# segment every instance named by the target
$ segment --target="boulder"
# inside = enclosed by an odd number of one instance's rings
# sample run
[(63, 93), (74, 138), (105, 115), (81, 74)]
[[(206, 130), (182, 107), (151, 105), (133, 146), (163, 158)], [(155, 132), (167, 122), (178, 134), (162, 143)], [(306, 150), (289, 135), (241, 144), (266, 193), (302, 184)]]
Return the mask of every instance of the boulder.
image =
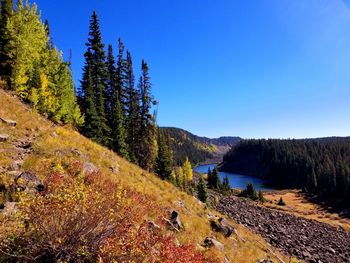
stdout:
[(89, 174), (93, 173), (98, 172), (98, 169), (93, 163), (89, 162), (85, 162), (83, 166), (83, 173), (85, 174)]
[(0, 117), (0, 121), (3, 123), (4, 123), (9, 126), (14, 127), (15, 127), (17, 123), (15, 121), (3, 118)]
[(6, 135), (0, 134), (0, 142), (6, 142), (8, 139), (8, 135)]
[(18, 210), (18, 208), (16, 204), (16, 202), (5, 202), (5, 204), (3, 204), (3, 209), (0, 210), (0, 212), (4, 215), (10, 215), (14, 213)]
[(224, 249), (224, 245), (215, 239), (216, 238), (210, 237), (206, 237), (203, 242), (203, 246), (207, 248), (211, 248), (214, 247), (219, 250), (223, 250)]
[(230, 237), (234, 232), (235, 234), (235, 228), (227, 222), (228, 221), (223, 218), (220, 218), (218, 221), (212, 220), (210, 222), (211, 227), (214, 231), (219, 232), (225, 235), (225, 237)]
[(15, 187), (23, 191), (38, 192), (43, 192), (45, 187), (39, 178), (34, 174), (29, 172), (23, 172), (15, 178)]
[(172, 211), (171, 215), (169, 220), (167, 220), (168, 225), (168, 229), (173, 230), (179, 231), (184, 228), (183, 227), (182, 223), (180, 219), (179, 213), (178, 212), (174, 210), (175, 211)]

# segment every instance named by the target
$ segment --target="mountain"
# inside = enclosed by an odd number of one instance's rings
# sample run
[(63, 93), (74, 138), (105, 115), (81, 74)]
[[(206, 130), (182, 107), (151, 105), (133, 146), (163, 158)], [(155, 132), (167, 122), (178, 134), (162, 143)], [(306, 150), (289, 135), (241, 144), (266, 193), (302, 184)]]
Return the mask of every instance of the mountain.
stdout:
[[(58, 260), (69, 262), (83, 262), (85, 258), (89, 262), (111, 262), (115, 259), (119, 262), (216, 262), (254, 262), (268, 258), (278, 262), (277, 257), (287, 258), (276, 251), (272, 251), (269, 245), (260, 237), (225, 216), (227, 222), (233, 226), (238, 234), (233, 238), (227, 238), (223, 235), (212, 230), (210, 226), (210, 218), (224, 216), (210, 209), (191, 196), (179, 190), (172, 184), (132, 164), (106, 148), (99, 145), (86, 138), (73, 129), (53, 124), (16, 98), (0, 89), (0, 169), (0, 249), (5, 252), (0, 254), (0, 262), (52, 262)], [(206, 237), (215, 238), (217, 247), (206, 248), (202, 246)], [(178, 219), (183, 226), (179, 231), (174, 231), (173, 224)], [(175, 211), (179, 216), (172, 222), (171, 211)]]
[(211, 139), (211, 138), (197, 136), (185, 130), (179, 128), (169, 127), (161, 127), (160, 130), (165, 136), (167, 139), (174, 156), (174, 162), (179, 165), (183, 163), (187, 156), (192, 164), (198, 164), (204, 162), (221, 162), (222, 157), (229, 149), (240, 141), (240, 137), (223, 137)]

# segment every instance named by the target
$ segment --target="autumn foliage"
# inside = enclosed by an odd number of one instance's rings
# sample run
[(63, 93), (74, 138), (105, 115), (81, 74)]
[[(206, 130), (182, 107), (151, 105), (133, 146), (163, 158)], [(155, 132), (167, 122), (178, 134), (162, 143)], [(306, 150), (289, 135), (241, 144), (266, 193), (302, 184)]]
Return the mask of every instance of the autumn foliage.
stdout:
[(82, 163), (75, 161), (65, 168), (65, 173), (52, 172), (45, 182), (45, 191), (40, 194), (32, 195), (23, 194), (19, 206), (19, 211), (15, 215), (21, 224), (9, 231), (7, 236), (0, 245), (0, 262), (132, 262), (205, 262), (204, 256), (197, 251), (193, 245), (184, 246), (177, 243), (174, 236), (166, 232), (162, 221), (156, 218), (152, 221), (148, 216), (152, 210), (155, 214), (161, 215), (162, 211), (149, 198), (110, 180), (97, 171), (86, 174), (82, 173)]

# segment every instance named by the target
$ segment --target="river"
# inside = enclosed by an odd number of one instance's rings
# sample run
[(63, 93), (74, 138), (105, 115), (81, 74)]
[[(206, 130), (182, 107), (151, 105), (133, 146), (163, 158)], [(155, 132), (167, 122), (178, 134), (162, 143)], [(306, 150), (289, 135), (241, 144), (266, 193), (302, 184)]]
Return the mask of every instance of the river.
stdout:
[[(248, 183), (252, 183), (255, 189), (258, 190), (265, 191), (269, 191), (274, 190), (273, 188), (266, 186), (266, 181), (262, 179), (256, 177), (245, 175), (231, 173), (223, 172), (219, 172), (219, 175), (222, 182), (222, 180), (227, 174), (231, 188), (237, 188), (244, 189)], [(206, 164), (208, 165), (203, 165), (195, 167), (193, 170), (197, 172), (203, 174), (207, 174), (208, 170), (209, 167), (212, 171), (217, 164)]]

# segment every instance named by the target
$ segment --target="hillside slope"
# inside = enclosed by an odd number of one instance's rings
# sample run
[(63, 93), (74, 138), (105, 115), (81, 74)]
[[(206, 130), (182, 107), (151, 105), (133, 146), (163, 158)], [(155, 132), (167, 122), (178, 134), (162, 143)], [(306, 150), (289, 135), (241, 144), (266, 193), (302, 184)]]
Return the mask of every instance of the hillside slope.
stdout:
[[(227, 239), (222, 234), (211, 231), (208, 214), (221, 215), (209, 210), (194, 198), (180, 191), (171, 184), (158, 178), (121, 158), (112, 152), (92, 142), (70, 128), (57, 126), (38, 115), (16, 98), (0, 89), (0, 118), (15, 120), (17, 124), (14, 128), (3, 121), (0, 125), (0, 134), (5, 135), (0, 143), (0, 160), (1, 196), (4, 206), (0, 211), (0, 240), (2, 241), (0, 261), (8, 262), (17, 257), (22, 262), (39, 262), (49, 256), (58, 255), (78, 262), (94, 253), (100, 256), (94, 260), (105, 259), (105, 263), (117, 253), (121, 261), (149, 262), (151, 258), (145, 258), (146, 253), (156, 262), (197, 262), (202, 261), (223, 262), (225, 258), (231, 262), (255, 262), (262, 259), (270, 258), (277, 263), (282, 256), (273, 252), (263, 239), (232, 221), (228, 220), (236, 229), (238, 233)], [(166, 230), (165, 225), (172, 209), (179, 213), (184, 229), (178, 232)], [(211, 236), (224, 245), (223, 249), (207, 249), (202, 246), (204, 238)], [(154, 243), (154, 235), (142, 228), (145, 222), (162, 232), (156, 236), (159, 243)], [(168, 241), (169, 235), (174, 236), (175, 246), (170, 246)], [(82, 229), (77, 223), (86, 224), (86, 222), (97, 225), (93, 227), (89, 224)], [(17, 190), (9, 197), (9, 190), (15, 186)], [(206, 259), (199, 260), (198, 252), (204, 255)], [(42, 182), (34, 187), (30, 183), (34, 181)], [(111, 232), (113, 221), (116, 225), (115, 232)], [(20, 174), (27, 171), (33, 177)], [(39, 252), (46, 247), (44, 256)], [(36, 257), (31, 254), (35, 252), (39, 253)], [(72, 243), (76, 249), (72, 252)], [(74, 258), (66, 256), (74, 254)], [(90, 229), (86, 234), (81, 234)]]
[(160, 128), (164, 135), (168, 138), (168, 142), (170, 146), (174, 156), (174, 160), (176, 164), (182, 164), (187, 156), (192, 164), (198, 164), (202, 162), (220, 162), (223, 155), (233, 146), (241, 139), (238, 137), (223, 137), (212, 139), (205, 137), (201, 137), (193, 134), (185, 130), (179, 128), (169, 127), (162, 127)]

